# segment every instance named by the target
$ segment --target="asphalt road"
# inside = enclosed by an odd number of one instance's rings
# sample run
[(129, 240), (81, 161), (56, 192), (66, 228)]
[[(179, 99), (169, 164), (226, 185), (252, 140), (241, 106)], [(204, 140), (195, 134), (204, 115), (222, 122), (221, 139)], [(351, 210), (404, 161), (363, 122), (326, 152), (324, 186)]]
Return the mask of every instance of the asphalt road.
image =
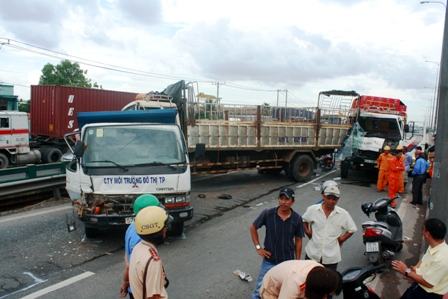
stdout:
[[(296, 201), (293, 208), (302, 215), (308, 206), (320, 200), (320, 193), (316, 189), (322, 180), (337, 177), (338, 172), (327, 174), (326, 178), (316, 177), (314, 182), (302, 184), (294, 183), (281, 175), (259, 175), (255, 172), (245, 171), (225, 175), (198, 177), (193, 178), (192, 202), (195, 208), (195, 218), (188, 223), (185, 234), (182, 238), (171, 239), (159, 248), (170, 282), (168, 293), (171, 298), (249, 298), (255, 283), (242, 281), (232, 273), (236, 268), (249, 273), (256, 279), (261, 261), (251, 243), (248, 227), (263, 209), (276, 206), (278, 190), (285, 185), (296, 189)], [(28, 211), (0, 217), (0, 298), (19, 298), (31, 294), (28, 298), (77, 298), (117, 298), (123, 265), (123, 231), (112, 231), (97, 239), (88, 240), (82, 235), (82, 226), (70, 234), (66, 228), (66, 215), (72, 213), (68, 202), (61, 205)], [(361, 203), (373, 200), (384, 194), (378, 194), (367, 178), (356, 175), (357, 180), (343, 180), (341, 187), (342, 197), (338, 204), (348, 210), (358, 226), (368, 218), (360, 210)], [(339, 270), (366, 264), (360, 229), (343, 247), (343, 260), (339, 266)]]

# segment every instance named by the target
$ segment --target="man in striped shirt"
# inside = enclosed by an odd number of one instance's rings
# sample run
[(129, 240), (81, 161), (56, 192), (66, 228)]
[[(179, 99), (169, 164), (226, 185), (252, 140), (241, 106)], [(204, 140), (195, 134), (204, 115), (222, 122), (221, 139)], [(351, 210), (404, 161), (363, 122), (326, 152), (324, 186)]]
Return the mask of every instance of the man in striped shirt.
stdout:
[[(296, 259), (300, 259), (302, 248), (302, 239), (304, 235), (304, 230), (302, 217), (291, 208), (294, 203), (295, 197), (294, 191), (289, 188), (284, 188), (280, 190), (278, 201), (278, 206), (274, 208), (264, 210), (250, 226), (250, 232), (253, 243), (258, 255), (263, 258), (260, 271), (256, 283), (256, 287), (252, 295), (252, 299), (260, 299), (259, 290), (261, 286), (265, 273), (274, 266), (284, 261)], [(259, 238), (257, 230), (265, 225), (266, 231), (263, 248), (260, 244)]]

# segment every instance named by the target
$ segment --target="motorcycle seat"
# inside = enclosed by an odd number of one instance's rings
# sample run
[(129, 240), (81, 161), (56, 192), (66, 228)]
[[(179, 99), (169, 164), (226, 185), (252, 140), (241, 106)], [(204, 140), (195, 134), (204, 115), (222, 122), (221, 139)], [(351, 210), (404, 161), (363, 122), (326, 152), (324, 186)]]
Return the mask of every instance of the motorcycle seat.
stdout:
[(363, 223), (362, 224), (362, 228), (365, 229), (367, 227), (378, 227), (386, 229), (389, 229), (389, 227), (386, 222), (371, 221), (367, 221)]

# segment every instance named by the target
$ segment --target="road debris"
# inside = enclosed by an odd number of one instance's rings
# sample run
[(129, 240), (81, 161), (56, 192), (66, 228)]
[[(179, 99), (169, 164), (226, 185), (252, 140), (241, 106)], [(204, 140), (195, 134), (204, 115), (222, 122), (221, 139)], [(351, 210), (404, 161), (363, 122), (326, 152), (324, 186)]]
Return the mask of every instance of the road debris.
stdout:
[(233, 271), (233, 275), (234, 274), (240, 278), (241, 280), (249, 282), (252, 282), (253, 280), (252, 276), (250, 274), (240, 271), (242, 270), (236, 269), (238, 270)]

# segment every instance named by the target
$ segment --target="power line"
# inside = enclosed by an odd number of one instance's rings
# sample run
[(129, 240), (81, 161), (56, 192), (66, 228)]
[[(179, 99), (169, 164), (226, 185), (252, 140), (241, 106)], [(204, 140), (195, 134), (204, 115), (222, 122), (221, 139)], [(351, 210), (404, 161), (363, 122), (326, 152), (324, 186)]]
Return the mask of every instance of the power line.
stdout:
[(18, 86), (27, 88), (31, 88), (31, 86), (30, 85), (26, 85), (18, 83), (9, 82), (1, 81), (0, 79), (0, 84), (4, 84), (9, 85)]
[[(0, 45), (2, 45), (19, 50), (27, 51), (32, 53), (58, 59), (63, 59), (68, 57), (70, 61), (75, 62), (89, 66), (103, 69), (117, 72), (160, 79), (184, 80), (188, 76), (170, 75), (140, 70), (101, 62), (81, 57), (52, 50), (42, 47), (19, 41), (12, 39), (0, 37)], [(225, 86), (244, 90), (262, 92), (276, 92), (277, 90), (253, 88), (230, 82)], [(214, 81), (189, 78), (187, 81), (192, 81), (209, 84), (215, 83)]]

